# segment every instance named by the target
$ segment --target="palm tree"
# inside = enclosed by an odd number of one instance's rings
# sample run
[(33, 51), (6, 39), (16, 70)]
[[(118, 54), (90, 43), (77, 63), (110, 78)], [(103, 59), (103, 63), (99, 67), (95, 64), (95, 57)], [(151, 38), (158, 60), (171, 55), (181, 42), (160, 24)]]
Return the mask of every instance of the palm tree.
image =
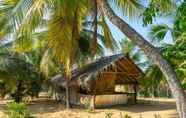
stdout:
[(168, 82), (171, 89), (173, 95), (176, 100), (177, 110), (178, 108), (179, 115), (181, 118), (185, 118), (186, 116), (186, 95), (181, 86), (180, 82), (177, 77), (176, 74), (173, 69), (167, 61), (168, 60), (164, 59), (158, 49), (156, 48), (152, 45), (142, 36), (137, 32), (129, 25), (123, 20), (115, 14), (113, 10), (111, 8), (106, 0), (98, 0), (98, 5), (102, 12), (102, 13), (106, 15), (110, 21), (120, 29), (131, 41), (142, 49), (147, 56), (151, 59), (154, 64), (158, 65), (161, 70), (165, 76)]
[(166, 85), (166, 83), (165, 78), (163, 74), (157, 65), (150, 65), (147, 69), (144, 76), (140, 81), (141, 84), (140, 84), (142, 87), (142, 91), (146, 92), (144, 93), (145, 95), (148, 91), (149, 92), (148, 94), (152, 94), (153, 97), (157, 97), (159, 92), (158, 89), (158, 88), (162, 83), (165, 87)]
[(120, 42), (120, 44), (122, 53), (123, 53), (127, 56), (133, 60), (134, 60), (134, 61), (141, 69), (146, 70), (146, 68), (150, 65), (149, 62), (149, 61), (142, 51), (129, 40), (131, 39), (125, 38)]
[[(61, 1), (55, 0), (40, 0), (34, 1), (26, 0), (14, 1), (12, 0), (7, 7), (2, 7), (0, 8), (7, 12), (2, 12), (1, 22), (3, 30), (0, 30), (2, 34), (8, 34), (5, 32), (15, 32), (12, 34), (16, 35), (17, 39), (30, 39), (30, 33), (35, 31), (35, 29), (49, 21), (48, 34), (47, 36), (49, 40), (49, 46), (54, 49), (54, 51), (60, 62), (62, 60), (66, 68), (67, 75), (69, 76), (69, 72), (70, 68), (69, 68), (73, 61), (74, 53), (73, 49), (77, 48), (77, 40), (80, 33), (81, 25), (82, 21), (87, 14), (88, 8), (92, 8), (89, 0), (83, 0), (79, 1), (75, 0), (68, 1), (62, 0)], [(173, 94), (177, 102), (177, 106), (179, 113), (180, 117), (184, 118), (186, 109), (186, 97), (184, 92), (181, 88), (180, 83), (177, 78), (175, 73), (172, 68), (169, 64), (161, 55), (158, 49), (157, 49), (143, 38), (143, 37), (131, 27), (123, 20), (116, 15), (110, 7), (106, 0), (96, 0), (97, 6), (100, 10), (103, 16), (107, 16), (110, 21), (114, 24), (135, 44), (141, 48), (144, 52), (154, 63), (158, 65), (166, 77), (171, 88)], [(112, 0), (113, 3), (117, 5), (121, 8), (121, 6), (125, 12), (130, 16), (133, 12), (138, 10), (138, 1), (134, 0)], [(156, 3), (160, 8), (164, 8), (161, 6), (166, 6), (166, 8), (170, 8), (169, 5), (164, 2), (157, 0), (153, 0), (154, 5)], [(43, 20), (43, 14), (47, 12), (49, 13), (44, 17), (50, 17)], [(61, 45), (64, 48), (61, 51)], [(3, 4), (4, 6), (8, 4)], [(168, 4), (170, 1), (168, 0)], [(8, 15), (8, 17), (5, 16)]]

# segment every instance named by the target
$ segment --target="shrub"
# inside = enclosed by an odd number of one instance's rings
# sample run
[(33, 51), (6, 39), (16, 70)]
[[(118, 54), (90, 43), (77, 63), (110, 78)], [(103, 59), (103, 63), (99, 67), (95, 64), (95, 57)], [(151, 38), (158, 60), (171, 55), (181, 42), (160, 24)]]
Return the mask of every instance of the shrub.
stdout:
[(105, 114), (105, 118), (112, 118), (113, 113), (109, 112)]
[(154, 118), (160, 118), (162, 117), (158, 114), (154, 114)]
[(28, 112), (26, 109), (26, 104), (25, 103), (21, 103), (11, 102), (7, 104), (7, 110), (6, 115), (7, 113), (8, 118), (33, 118)]
[(121, 118), (133, 118), (127, 114), (126, 114)]
[(81, 104), (82, 102), (85, 108), (85, 111), (88, 112), (93, 112), (93, 109), (91, 107), (91, 101), (88, 97), (84, 97), (86, 98), (81, 99)]
[(120, 118), (133, 118), (127, 114), (123, 115), (122, 114), (120, 111)]

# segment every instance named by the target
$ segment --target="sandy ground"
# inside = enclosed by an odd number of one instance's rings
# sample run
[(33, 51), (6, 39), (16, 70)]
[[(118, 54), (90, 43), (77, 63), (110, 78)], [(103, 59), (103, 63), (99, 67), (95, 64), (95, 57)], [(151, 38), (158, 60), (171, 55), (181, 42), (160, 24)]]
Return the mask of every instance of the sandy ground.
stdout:
[[(157, 98), (155, 102), (148, 102), (152, 100), (147, 99), (144, 103), (141, 99), (137, 105), (130, 105), (114, 106), (107, 108), (97, 109), (93, 112), (89, 113), (85, 109), (77, 107), (78, 106), (73, 106), (73, 108), (69, 110), (65, 110), (65, 105), (45, 98), (41, 98), (31, 102), (28, 106), (28, 110), (35, 116), (38, 118), (106, 118), (107, 113), (108, 114), (112, 114), (112, 118), (122, 118), (121, 115), (123, 115), (127, 114), (131, 116), (133, 117), (131, 118), (154, 118), (155, 113), (156, 114), (161, 116), (161, 118), (178, 118), (176, 111), (176, 108), (174, 100), (168, 99), (158, 99)], [(4, 118), (3, 112), (5, 111), (5, 105), (7, 101), (1, 99), (0, 104), (0, 118)]]

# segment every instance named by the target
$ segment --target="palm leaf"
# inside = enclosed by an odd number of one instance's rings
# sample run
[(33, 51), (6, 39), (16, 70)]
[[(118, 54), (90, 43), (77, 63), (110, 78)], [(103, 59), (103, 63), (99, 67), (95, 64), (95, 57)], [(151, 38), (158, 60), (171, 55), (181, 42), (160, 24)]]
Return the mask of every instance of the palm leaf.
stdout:
[(168, 25), (164, 24), (158, 24), (160, 25), (155, 25), (151, 27), (149, 34), (149, 36), (152, 41), (159, 42), (163, 40), (164, 40), (165, 37), (168, 31), (172, 31), (170, 27)]
[(140, 10), (142, 13), (142, 9), (144, 8), (140, 0), (110, 0), (111, 4), (112, 3), (123, 12), (124, 16), (128, 16), (130, 18), (137, 16), (140, 14)]

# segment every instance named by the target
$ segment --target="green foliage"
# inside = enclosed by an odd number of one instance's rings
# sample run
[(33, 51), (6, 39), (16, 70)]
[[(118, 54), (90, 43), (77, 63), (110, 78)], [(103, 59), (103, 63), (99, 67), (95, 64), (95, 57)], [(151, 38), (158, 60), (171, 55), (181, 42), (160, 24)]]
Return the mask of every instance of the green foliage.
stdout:
[[(156, 41), (162, 41), (164, 38), (167, 32), (170, 31), (173, 39), (176, 40), (180, 38), (183, 34), (184, 33), (186, 32), (186, 27), (185, 29), (186, 25), (185, 23), (186, 21), (186, 2), (180, 2), (182, 3), (178, 6), (177, 7), (174, 20), (173, 27), (171, 27), (166, 24), (161, 24), (153, 25), (151, 28), (151, 32), (150, 30), (149, 35), (151, 39), (151, 40)], [(144, 24), (152, 24), (152, 20), (148, 20), (148, 18), (145, 18), (145, 16), (147, 17), (148, 15), (144, 15), (144, 21), (145, 20), (147, 20)], [(154, 17), (156, 17), (155, 13), (153, 16)], [(161, 15), (164, 16), (166, 15)], [(151, 22), (151, 23), (147, 23), (150, 22)]]
[(33, 118), (29, 113), (26, 108), (26, 104), (25, 103), (21, 103), (11, 102), (7, 104), (7, 110), (6, 115), (7, 113), (8, 118)]
[(144, 7), (141, 2), (140, 0), (110, 0), (113, 4), (117, 6), (116, 8), (117, 8), (122, 11), (123, 15), (128, 17), (131, 18), (139, 15), (142, 11)]
[(151, 3), (144, 11), (142, 15), (143, 17), (143, 21), (144, 25), (152, 24), (153, 23), (153, 19), (156, 17), (159, 12), (159, 10), (157, 6)]
[(165, 24), (159, 24), (157, 25), (153, 25), (150, 30), (149, 34), (150, 40), (152, 40), (154, 42), (159, 42), (163, 40), (168, 31), (171, 31), (171, 27), (170, 29), (169, 26)]
[(158, 114), (154, 114), (154, 118), (160, 118), (162, 117)]
[(173, 24), (173, 28), (165, 24), (160, 24), (152, 26), (151, 30), (149, 33), (149, 35), (153, 42), (154, 41), (155, 41), (160, 44), (161, 42), (164, 38), (167, 32), (170, 31), (173, 39), (174, 39), (174, 44), (170, 45), (162, 45), (161, 52), (162, 50), (162, 55), (168, 60), (174, 69), (181, 82), (184, 83), (186, 80), (186, 61), (185, 63), (186, 57), (186, 37), (185, 33), (186, 29), (185, 27), (186, 17), (186, 3), (185, 1), (181, 1), (183, 2), (180, 2), (179, 6), (177, 6), (176, 13), (175, 21)]
[(152, 24), (155, 18), (159, 16), (170, 12), (174, 9), (176, 5), (175, 1), (171, 0), (150, 0), (149, 3), (149, 4), (145, 9), (142, 14), (143, 21), (143, 25), (145, 25), (145, 26), (149, 24)]
[(120, 114), (120, 118), (133, 118), (127, 114), (123, 115), (122, 114), (121, 112)]
[(133, 118), (127, 114), (126, 114), (121, 118)]
[(184, 2), (186, 1), (182, 2), (180, 6), (177, 8), (176, 13), (176, 18), (174, 24), (174, 28), (173, 26), (174, 31), (176, 31), (174, 34), (175, 37), (180, 37), (178, 36), (182, 35), (182, 33), (186, 32), (186, 22), (185, 24), (186, 20), (186, 2)]
[(129, 40), (129, 39), (126, 38), (124, 39), (120, 42), (120, 46), (123, 54), (124, 53), (127, 57), (128, 56), (133, 60), (134, 60), (137, 65), (142, 68), (145, 68), (148, 64), (147, 58), (146, 57), (142, 51)]
[(183, 89), (186, 90), (186, 83), (183, 83), (182, 86)]
[(122, 40), (122, 42), (120, 42), (121, 48), (123, 53), (126, 54), (133, 54), (131, 53), (135, 50), (135, 46), (129, 39), (125, 38), (127, 39)]
[[(175, 41), (175, 44), (171, 45), (164, 45), (164, 47), (162, 49), (162, 54), (170, 63), (174, 69), (177, 75), (180, 79), (181, 82), (184, 83), (186, 79), (186, 66), (185, 62), (186, 58), (186, 39), (184, 34), (182, 34), (182, 36)], [(165, 78), (163, 75), (163, 74), (159, 68), (155, 65), (151, 65), (153, 66), (149, 66), (149, 67), (146, 71), (144, 77), (139, 81), (141, 84), (142, 85), (141, 90), (142, 94), (146, 96), (151, 96), (149, 95), (149, 91), (152, 92), (156, 90), (158, 86), (166, 83)], [(167, 96), (167, 94), (161, 91), (159, 94), (160, 98), (162, 96)], [(154, 92), (153, 94), (155, 94)]]
[(87, 98), (85, 98), (85, 100), (84, 98), (82, 102), (85, 108), (85, 111), (88, 112), (93, 112), (93, 109), (91, 107), (91, 100)]
[[(17, 1), (11, 0), (7, 1), (3, 0), (0, 3), (0, 24), (2, 24), (0, 30), (1, 37), (8, 35), (15, 34), (13, 38), (15, 42), (14, 45), (14, 49), (18, 52), (27, 52), (32, 49), (32, 47), (42, 40), (45, 40), (44, 47), (50, 48), (53, 55), (57, 58), (59, 63), (63, 63), (66, 72), (70, 71), (70, 66), (75, 62), (73, 60), (77, 53), (76, 51), (82, 49), (79, 49), (77, 40), (79, 39), (81, 32), (84, 28), (82, 24), (83, 21), (87, 21), (92, 14), (90, 13), (94, 12), (92, 8), (94, 7), (89, 0), (80, 0), (82, 1), (74, 0), (69, 1), (61, 0), (62, 1), (56, 0), (34, 0), (36, 1), (28, 0), (15, 0)], [(136, 0), (112, 0), (108, 1), (119, 7), (116, 8), (122, 9), (121, 11), (125, 13), (123, 14), (131, 17), (136, 14), (139, 14), (139, 10), (143, 8), (143, 6), (140, 1)], [(105, 18), (101, 18), (103, 19), (98, 24), (103, 30), (102, 35), (103, 33), (103, 38), (101, 38), (102, 43), (105, 47), (113, 50), (115, 48), (115, 41), (111, 33)], [(93, 25), (85, 28), (92, 31)], [(101, 15), (98, 8), (98, 19), (100, 20)], [(37, 29), (43, 29), (41, 30)], [(89, 39), (92, 40), (92, 38)]]
[(18, 57), (6, 54), (1, 54), (0, 57), (0, 76), (2, 91), (2, 96), (5, 96), (5, 94), (11, 94), (15, 101), (18, 96), (20, 100), (25, 96), (29, 96), (33, 97), (38, 95), (38, 94), (41, 89), (41, 85), (42, 81), (39, 73), (37, 72), (36, 71), (33, 65), (23, 60), (18, 58)]
[(113, 51), (117, 48), (117, 44), (113, 37), (111, 32), (110, 31), (108, 24), (107, 24), (105, 19), (103, 16), (102, 19), (100, 23), (99, 23), (102, 28), (102, 30), (104, 38), (101, 39), (103, 40), (101, 40), (104, 45), (105, 43), (105, 47), (108, 48), (109, 48)]
[(105, 113), (105, 118), (112, 118), (113, 114), (114, 113), (109, 112), (107, 113)]
[(138, 83), (139, 82), (141, 86), (140, 87), (140, 95), (144, 96), (148, 96), (148, 97), (152, 95), (155, 97), (160, 97), (160, 95), (159, 95), (161, 92), (157, 95), (157, 91), (158, 87), (159, 86), (166, 83), (165, 78), (163, 74), (157, 65), (153, 65), (149, 66), (145, 72), (144, 76), (140, 79), (139, 79)]
[(163, 56), (169, 61), (174, 65), (172, 66), (178, 66), (184, 62), (186, 58), (186, 38), (184, 34), (182, 34), (182, 36), (178, 39), (176, 41), (174, 45), (169, 45), (165, 46), (165, 48), (163, 50)]

